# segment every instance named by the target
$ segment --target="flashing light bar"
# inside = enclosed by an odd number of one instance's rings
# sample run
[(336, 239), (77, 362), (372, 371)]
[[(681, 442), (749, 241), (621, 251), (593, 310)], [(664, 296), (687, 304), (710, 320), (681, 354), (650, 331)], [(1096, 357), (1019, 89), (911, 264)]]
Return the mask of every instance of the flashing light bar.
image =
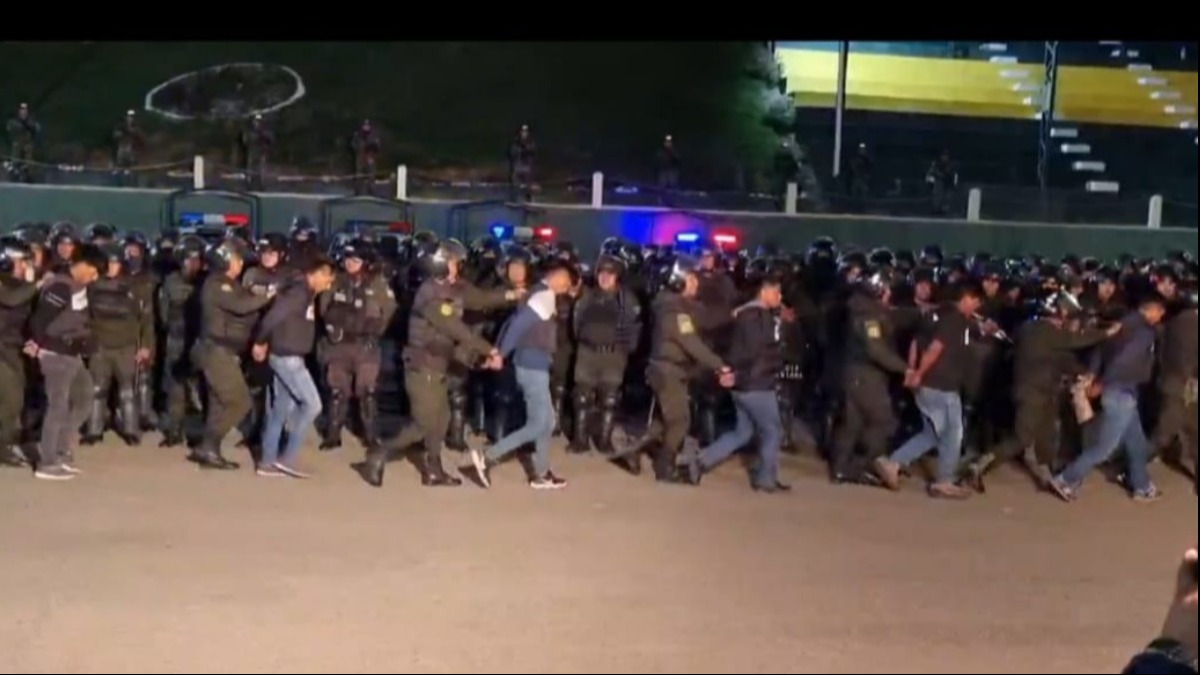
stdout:
[(516, 227), (502, 222), (492, 223), (488, 230), (498, 240), (505, 241), (505, 240), (528, 241), (536, 239), (543, 241), (554, 239), (556, 235), (556, 231), (554, 227), (547, 225), (542, 225), (535, 228), (525, 227)]
[(700, 241), (700, 234), (695, 232), (683, 232), (676, 234), (675, 239), (676, 243), (682, 243), (693, 244)]
[(187, 212), (178, 216), (181, 226), (212, 226), (235, 227), (244, 227), (249, 225), (249, 215), (241, 213), (215, 213)]
[(729, 250), (736, 249), (739, 244), (739, 239), (737, 235), (730, 233), (718, 233), (713, 236), (713, 239), (718, 248), (725, 250)]
[(544, 240), (549, 240), (555, 238), (556, 232), (553, 227), (544, 225), (537, 227), (534, 231), (534, 236), (539, 239)]

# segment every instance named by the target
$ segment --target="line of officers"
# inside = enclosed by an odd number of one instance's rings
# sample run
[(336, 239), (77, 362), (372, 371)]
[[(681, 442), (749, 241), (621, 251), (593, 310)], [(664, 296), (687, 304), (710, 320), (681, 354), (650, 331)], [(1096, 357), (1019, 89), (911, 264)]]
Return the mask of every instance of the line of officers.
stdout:
[[(1150, 403), (1155, 445), (1163, 449), (1182, 441), (1195, 456), (1195, 261), (1180, 251), (1159, 262), (1124, 255), (1111, 265), (1071, 255), (1056, 264), (1036, 257), (946, 256), (935, 246), (914, 252), (841, 250), (825, 237), (798, 254), (767, 247), (730, 256), (712, 248), (685, 251), (608, 239), (594, 265), (583, 264), (570, 243), (520, 245), (484, 237), (466, 246), (423, 231), (408, 239), (375, 238), (368, 232), (338, 235), (326, 250), (311, 223), (298, 218), (289, 234), (271, 233), (252, 243), (236, 228), (218, 242), (164, 231), (152, 245), (137, 233), (117, 239), (111, 227), (96, 224), (77, 234), (68, 224), (19, 226), (0, 246), (0, 378), (28, 385), (0, 390), (0, 445), (10, 463), (33, 459), (37, 412), (46, 410), (28, 343), (47, 281), (71, 273), (74, 262), (95, 260), (100, 272), (86, 286), (86, 326), (73, 349), (86, 361), (89, 387), (82, 439), (94, 443), (110, 428), (132, 444), (149, 428), (163, 431), (162, 446), (183, 445), (188, 407), (204, 410), (205, 424), (190, 458), (206, 469), (235, 469), (222, 444), (235, 426), (253, 451), (259, 441), (272, 379), (269, 365), (251, 353), (257, 324), (275, 296), (330, 250), (339, 269), (334, 286), (314, 300), (311, 317), (320, 327), (309, 361), (326, 399), (321, 448), (338, 448), (352, 408), (368, 455), (362, 471), (369, 484), (381, 485), (386, 463), (419, 442), (417, 462), (424, 485), (449, 486), (462, 482), (442, 468), (442, 447), (465, 451), (471, 429), (494, 441), (519, 424), (523, 411), (517, 389), (494, 347), (505, 320), (533, 289), (543, 260), (569, 263), (575, 287), (557, 300), (558, 342), (551, 369), (552, 392), (560, 429), (576, 453), (597, 449), (634, 474), (641, 471), (641, 454), (650, 453), (658, 481), (691, 482), (695, 477), (679, 468), (684, 445), (711, 445), (734, 416), (726, 391), (751, 385), (739, 372), (774, 372), (785, 447), (813, 442), (827, 457), (834, 482), (879, 485), (874, 468), (900, 434), (920, 426), (920, 416), (903, 389), (911, 350), (943, 310), (939, 289), (979, 284), (978, 337), (959, 366), (973, 460), (963, 472), (977, 487), (992, 464), (1029, 451), (1050, 468), (1061, 467), (1080, 443), (1071, 387), (1084, 372), (1079, 331), (1116, 322), (1146, 293), (1159, 292), (1170, 304)], [(750, 355), (728, 353), (737, 309), (769, 278), (783, 287), (769, 342)], [(661, 422), (634, 443), (613, 440), (626, 412), (652, 409)], [(381, 400), (409, 413), (409, 423), (394, 437), (381, 440), (377, 426)], [(404, 374), (404, 392), (378, 390), (389, 343)], [(70, 447), (52, 449), (74, 468)]]

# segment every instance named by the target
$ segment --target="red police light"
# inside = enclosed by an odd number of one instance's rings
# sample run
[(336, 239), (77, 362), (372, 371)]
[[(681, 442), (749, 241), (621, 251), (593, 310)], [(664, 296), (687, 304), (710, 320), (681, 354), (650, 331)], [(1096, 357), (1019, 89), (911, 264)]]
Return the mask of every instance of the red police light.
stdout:
[(536, 238), (542, 240), (550, 240), (555, 238), (556, 233), (554, 228), (550, 226), (540, 226), (535, 229), (534, 233)]
[(721, 249), (733, 249), (737, 247), (739, 242), (738, 238), (736, 235), (729, 233), (718, 233), (713, 236), (714, 243)]
[(249, 216), (245, 214), (225, 214), (224, 218), (226, 227), (245, 227), (249, 225)]
[(410, 234), (413, 229), (411, 223), (400, 221), (389, 223), (388, 229), (390, 232), (399, 233)]

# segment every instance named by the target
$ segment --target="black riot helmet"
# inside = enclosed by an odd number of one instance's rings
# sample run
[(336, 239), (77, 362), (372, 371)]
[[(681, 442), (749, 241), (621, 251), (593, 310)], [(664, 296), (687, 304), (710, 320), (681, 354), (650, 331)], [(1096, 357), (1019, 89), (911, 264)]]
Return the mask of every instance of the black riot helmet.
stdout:
[(33, 251), (29, 244), (18, 237), (9, 235), (0, 238), (0, 274), (11, 274), (17, 263), (23, 261), (32, 262)]
[(932, 244), (924, 247), (921, 251), (918, 258), (918, 264), (930, 267), (940, 267), (945, 257), (940, 245)]
[(413, 244), (415, 248), (419, 249), (430, 244), (437, 244), (439, 240), (438, 236), (433, 232), (429, 230), (422, 230), (415, 233), (412, 237)]
[(461, 243), (453, 239), (449, 239), (438, 243), (432, 252), (419, 255), (418, 261), (427, 276), (440, 281), (445, 280), (450, 276), (450, 266), (459, 264), (467, 258), (467, 251)]
[(48, 235), (48, 239), (52, 240), (65, 235), (73, 241), (78, 241), (78, 232), (76, 226), (72, 223), (68, 221), (58, 221), (51, 226)]
[(245, 245), (240, 238), (228, 238), (210, 245), (207, 251), (206, 258), (210, 267), (222, 272), (227, 271), (230, 267), (232, 259), (236, 258), (245, 259), (247, 252)]
[(356, 238), (345, 242), (335, 253), (336, 262), (343, 263), (348, 260), (357, 259), (361, 261), (364, 266), (369, 266), (377, 260), (376, 248), (373, 242), (360, 238)]
[(1042, 315), (1068, 319), (1074, 318), (1082, 315), (1084, 310), (1076, 297), (1063, 289), (1046, 296), (1040, 304), (1039, 311)]
[(597, 259), (594, 268), (596, 274), (603, 272), (609, 272), (619, 277), (623, 275), (625, 271), (625, 263), (619, 258), (613, 255), (607, 254), (601, 254)]
[(880, 247), (872, 250), (868, 257), (868, 261), (871, 266), (875, 268), (892, 268), (896, 266), (896, 255), (889, 249), (885, 247)]
[(116, 238), (116, 229), (111, 225), (101, 222), (96, 222), (90, 224), (85, 227), (83, 235), (84, 241), (102, 246)]
[(286, 253), (289, 247), (288, 237), (279, 232), (268, 232), (261, 236), (255, 244), (255, 247), (260, 254), (268, 252), (274, 252), (282, 255)]
[(869, 274), (865, 275), (859, 280), (858, 287), (870, 296), (880, 299), (886, 298), (894, 286), (896, 281), (894, 274), (891, 270), (884, 268), (880, 268)]
[(622, 241), (617, 237), (610, 236), (603, 240), (600, 249), (600, 253), (608, 255), (617, 256), (622, 248)]
[(685, 255), (681, 255), (676, 257), (672, 265), (665, 270), (665, 277), (664, 286), (671, 291), (679, 293), (683, 292), (686, 286), (687, 277), (696, 275), (700, 268), (699, 263), (695, 258)]
[(207, 244), (203, 238), (197, 235), (190, 234), (184, 236), (177, 241), (171, 250), (172, 253), (178, 262), (182, 263), (189, 259), (202, 259), (206, 253), (207, 249)]
[(288, 238), (293, 241), (299, 242), (304, 241), (314, 241), (317, 239), (318, 231), (315, 225), (305, 216), (296, 216), (293, 220), (289, 230)]
[[(107, 265), (115, 263), (121, 264), (124, 268), (125, 260), (125, 252), (124, 247), (120, 242), (109, 241), (105, 243), (94, 244), (99, 251), (103, 254)], [(107, 266), (100, 270), (101, 276), (107, 276)]]

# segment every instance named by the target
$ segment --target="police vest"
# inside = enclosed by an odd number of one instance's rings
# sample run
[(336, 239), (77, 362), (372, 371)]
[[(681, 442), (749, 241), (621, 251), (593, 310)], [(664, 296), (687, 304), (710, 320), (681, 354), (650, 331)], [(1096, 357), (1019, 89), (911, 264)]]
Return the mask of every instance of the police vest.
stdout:
[(136, 322), (141, 309), (139, 300), (135, 297), (132, 286), (127, 279), (119, 278), (115, 279), (105, 278), (96, 281), (88, 287), (88, 300), (93, 318), (99, 322)]
[(383, 316), (382, 307), (369, 280), (361, 277), (357, 279), (346, 277), (330, 290), (330, 299), (325, 318), (326, 323), (341, 330), (343, 340), (352, 341), (377, 337), (382, 328), (381, 324)]
[(158, 291), (158, 300), (162, 318), (166, 324), (168, 336), (175, 339), (185, 339), (196, 335), (199, 320), (199, 297), (195, 284), (178, 271), (168, 276)]
[(628, 341), (623, 293), (622, 291), (610, 292), (596, 289), (583, 301), (576, 306), (576, 311), (582, 314), (577, 317), (578, 339), (581, 344), (598, 348), (609, 348), (627, 345)]

